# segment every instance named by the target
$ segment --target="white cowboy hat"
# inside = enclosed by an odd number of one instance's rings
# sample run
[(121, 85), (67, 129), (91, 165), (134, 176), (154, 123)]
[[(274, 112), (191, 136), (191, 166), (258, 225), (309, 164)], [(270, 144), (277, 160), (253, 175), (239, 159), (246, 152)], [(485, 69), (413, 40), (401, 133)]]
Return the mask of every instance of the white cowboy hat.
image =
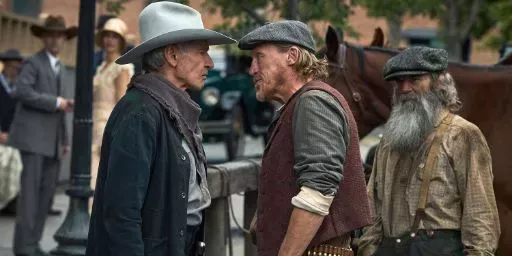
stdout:
[(138, 60), (147, 52), (163, 46), (175, 43), (197, 40), (205, 40), (211, 45), (216, 45), (236, 43), (236, 40), (214, 31), (205, 29), (202, 22), (200, 13), (194, 9), (188, 6), (172, 2), (157, 2), (149, 5), (143, 9), (139, 16), (139, 30), (142, 42), (116, 60), (117, 64), (125, 64), (134, 62)]

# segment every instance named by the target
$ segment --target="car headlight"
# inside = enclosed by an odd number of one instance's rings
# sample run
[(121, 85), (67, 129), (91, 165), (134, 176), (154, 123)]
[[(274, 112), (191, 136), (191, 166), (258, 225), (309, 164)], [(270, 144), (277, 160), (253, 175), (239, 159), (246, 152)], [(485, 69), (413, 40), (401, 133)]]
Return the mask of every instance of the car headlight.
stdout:
[(204, 89), (202, 93), (202, 100), (205, 104), (207, 106), (212, 106), (216, 105), (219, 101), (219, 97), (220, 93), (218, 89), (213, 87), (208, 87)]
[(241, 92), (239, 91), (229, 91), (224, 93), (223, 94), (221, 100), (221, 105), (222, 109), (227, 110), (225, 111), (231, 110), (234, 106), (239, 100), (241, 96)]

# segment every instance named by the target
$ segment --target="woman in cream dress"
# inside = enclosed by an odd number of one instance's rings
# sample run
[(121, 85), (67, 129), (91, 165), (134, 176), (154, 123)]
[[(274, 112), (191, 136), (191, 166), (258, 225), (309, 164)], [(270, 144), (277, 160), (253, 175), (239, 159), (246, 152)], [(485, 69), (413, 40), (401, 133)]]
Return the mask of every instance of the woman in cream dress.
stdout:
[(96, 44), (104, 50), (104, 60), (98, 67), (95, 74), (93, 82), (93, 119), (91, 177), (91, 187), (95, 189), (102, 140), (104, 129), (111, 112), (119, 99), (125, 94), (129, 81), (134, 72), (134, 64), (120, 65), (114, 62), (123, 52), (126, 46), (126, 41), (125, 34), (127, 30), (127, 26), (121, 19), (115, 18), (111, 18), (105, 23), (104, 28), (96, 34)]

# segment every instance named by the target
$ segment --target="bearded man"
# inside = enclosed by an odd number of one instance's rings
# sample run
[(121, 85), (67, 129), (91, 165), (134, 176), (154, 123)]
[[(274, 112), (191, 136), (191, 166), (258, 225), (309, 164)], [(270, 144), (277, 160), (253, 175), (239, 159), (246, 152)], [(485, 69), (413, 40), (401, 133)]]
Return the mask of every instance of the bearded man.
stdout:
[(445, 50), (422, 47), (412, 47), (393, 57), (384, 65), (384, 78), (393, 84), (393, 106), (391, 115), (386, 125), (384, 136), (377, 150), (375, 162), (368, 185), (368, 192), (373, 218), (373, 224), (365, 229), (360, 241), (358, 255), (493, 255), (497, 247), (500, 230), (497, 208), (492, 184), (493, 178), (490, 152), (485, 139), (478, 127), (454, 113), (461, 108), (453, 78), (447, 71), (448, 63), (448, 55)]

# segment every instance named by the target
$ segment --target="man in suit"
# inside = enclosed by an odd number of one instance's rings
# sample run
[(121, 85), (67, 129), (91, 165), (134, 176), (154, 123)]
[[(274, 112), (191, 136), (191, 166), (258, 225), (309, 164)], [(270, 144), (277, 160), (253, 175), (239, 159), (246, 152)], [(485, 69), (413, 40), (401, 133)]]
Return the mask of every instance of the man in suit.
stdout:
[(38, 244), (43, 234), (45, 221), (56, 187), (61, 157), (69, 151), (69, 136), (65, 124), (65, 113), (72, 111), (74, 103), (73, 99), (65, 98), (71, 88), (62, 82), (66, 70), (59, 60), (59, 53), (65, 41), (75, 37), (77, 32), (77, 27), (66, 28), (64, 19), (60, 16), (50, 16), (46, 20), (43, 26), (35, 25), (31, 27), (32, 34), (42, 40), (44, 48), (26, 60), (23, 65), (19, 76), (14, 85), (16, 89), (13, 94), (18, 102), (9, 137), (8, 144), (20, 150), (24, 168), (22, 173), (20, 194), (18, 199), (17, 212), (14, 240), (14, 254), (19, 255), (47, 255), (40, 248)]
[[(20, 71), (21, 63), (23, 59), (18, 50), (14, 49), (8, 49), (8, 50), (0, 54), (0, 61), (3, 63), (4, 67), (0, 75), (0, 144), (7, 144), (9, 133), (9, 129), (11, 125), (14, 114), (16, 104), (16, 100), (12, 98), (11, 94), (14, 89), (13, 84)], [(15, 215), (16, 200), (14, 199), (9, 202), (0, 210), (0, 214), (5, 215)]]

